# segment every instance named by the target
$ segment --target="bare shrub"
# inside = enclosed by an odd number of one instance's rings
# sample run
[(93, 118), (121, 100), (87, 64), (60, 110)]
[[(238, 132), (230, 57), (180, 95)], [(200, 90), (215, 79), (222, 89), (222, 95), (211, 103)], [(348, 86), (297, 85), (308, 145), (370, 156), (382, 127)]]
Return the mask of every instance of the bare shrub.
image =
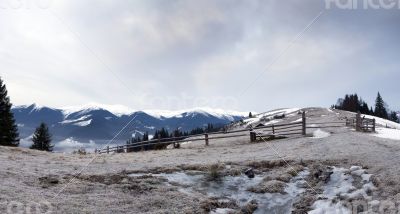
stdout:
[(287, 173), (283, 173), (279, 174), (276, 178), (276, 180), (284, 182), (288, 182), (292, 179), (292, 175), (291, 175)]
[(251, 201), (241, 208), (241, 212), (239, 213), (246, 214), (250, 214), (254, 213), (254, 211), (258, 208), (258, 204), (257, 201), (253, 200)]
[(287, 171), (287, 173), (291, 175), (293, 177), (297, 176), (298, 174), (299, 173), (304, 170), (304, 166), (300, 165), (296, 165), (289, 167)]
[(315, 202), (317, 198), (310, 192), (306, 192), (306, 194), (304, 195), (298, 200), (293, 204), (293, 208), (292, 214), (301, 214), (308, 213), (311, 209), (312, 204)]
[(218, 200), (218, 198), (210, 198), (201, 202), (200, 207), (207, 213), (218, 208), (222, 208), (237, 209), (239, 208), (237, 204), (234, 201), (230, 200)]
[(107, 185), (116, 184), (121, 183), (122, 180), (128, 177), (127, 175), (115, 174), (107, 174), (103, 175), (81, 175), (76, 178), (83, 180), (94, 183), (101, 183)]
[(223, 176), (221, 170), (222, 172), (223, 166), (222, 168), (221, 164), (217, 163), (215, 164), (213, 164), (209, 166), (208, 171), (208, 175), (207, 177), (209, 181), (215, 181), (220, 180), (222, 176)]
[(227, 171), (227, 175), (232, 176), (240, 176), (242, 174), (242, 170), (240, 169), (231, 169)]
[[(247, 165), (250, 167), (257, 169), (271, 169), (277, 167), (281, 167), (287, 165), (287, 162), (286, 162), (282, 160), (275, 160), (273, 161), (253, 161), (248, 163)], [(288, 163), (290, 163), (289, 161)]]
[(59, 184), (59, 179), (58, 177), (53, 175), (48, 175), (50, 176), (41, 177), (39, 178), (39, 182), (43, 189), (44, 188), (48, 188), (52, 186), (54, 186), (58, 184)]
[(78, 150), (74, 150), (73, 153), (74, 154), (82, 155), (86, 155), (87, 153), (85, 149), (86, 148), (81, 147), (83, 148), (79, 148)]
[(178, 166), (181, 170), (188, 171), (186, 170), (199, 171), (207, 171), (208, 169), (208, 167), (203, 165), (187, 165), (183, 164), (179, 166)]
[(371, 177), (371, 181), (373, 185), (374, 183), (374, 186), (379, 187), (382, 183), (381, 179), (377, 178), (379, 177), (375, 175), (372, 175)]
[(255, 186), (248, 188), (248, 191), (255, 193), (263, 193), (261, 194), (268, 193), (284, 193), (284, 189), (286, 188), (287, 184), (281, 181), (273, 180), (272, 181), (262, 182), (259, 184)]

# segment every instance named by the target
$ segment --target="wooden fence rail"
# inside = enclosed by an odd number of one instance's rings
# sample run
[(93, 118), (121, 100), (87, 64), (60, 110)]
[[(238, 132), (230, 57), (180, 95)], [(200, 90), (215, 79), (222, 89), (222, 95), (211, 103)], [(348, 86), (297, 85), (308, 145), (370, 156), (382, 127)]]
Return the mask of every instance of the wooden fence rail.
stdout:
[(354, 127), (356, 131), (369, 132), (375, 132), (376, 128), (376, 120), (374, 119), (365, 118), (365, 116), (363, 117), (362, 118), (360, 113), (357, 113), (356, 117), (354, 118), (347, 118), (346, 121), (346, 126)]
[(174, 148), (178, 148), (181, 143), (188, 142), (196, 142), (203, 141), (207, 147), (211, 140), (250, 136), (250, 141), (253, 142), (268, 139), (273, 139), (296, 135), (305, 137), (307, 129), (326, 128), (335, 128), (347, 126), (354, 127), (356, 131), (371, 132), (375, 132), (376, 127), (376, 123), (375, 119), (370, 119), (363, 117), (362, 118), (360, 112), (353, 118), (346, 118), (346, 121), (335, 121), (323, 123), (324, 122), (312, 122), (311, 125), (307, 126), (306, 116), (305, 112), (302, 112), (302, 121), (283, 124), (274, 124), (229, 131), (227, 130), (187, 136), (166, 138), (162, 139), (154, 139), (142, 142), (131, 144), (127, 144), (120, 146), (115, 146), (111, 147), (107, 145), (105, 148), (98, 150), (96, 148), (95, 152), (100, 154), (104, 153), (119, 152), (126, 152), (146, 150), (146, 148), (157, 149), (165, 148), (169, 145), (174, 145)]
[(159, 148), (165, 148), (169, 145), (173, 144), (176, 149), (176, 145), (186, 142), (194, 142), (201, 141), (205, 142), (205, 146), (209, 146), (210, 140), (249, 136), (250, 132), (250, 141), (253, 142), (257, 140), (257, 136), (259, 138), (269, 137), (267, 138), (283, 137), (295, 135), (306, 135), (306, 116), (304, 111), (302, 114), (302, 121), (298, 122), (283, 124), (275, 124), (259, 127), (228, 131), (222, 131), (179, 137), (175, 137), (160, 139), (154, 139), (137, 143), (111, 147), (107, 145), (105, 148), (98, 150), (96, 148), (95, 152), (100, 154), (104, 153), (119, 152), (128, 152), (132, 150), (136, 151), (145, 150), (146, 147)]

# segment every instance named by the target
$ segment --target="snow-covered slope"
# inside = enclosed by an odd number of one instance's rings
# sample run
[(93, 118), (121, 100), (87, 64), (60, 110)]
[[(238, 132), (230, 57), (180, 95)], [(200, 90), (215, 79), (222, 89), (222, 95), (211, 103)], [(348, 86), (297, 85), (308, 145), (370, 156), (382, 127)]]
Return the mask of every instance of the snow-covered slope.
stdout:
[(363, 115), (361, 116), (370, 119), (375, 119), (377, 128), (376, 129), (376, 134), (372, 134), (377, 137), (395, 140), (400, 140), (400, 124), (398, 123), (377, 117), (369, 115)]
[(395, 140), (399, 140), (400, 142), (400, 131), (399, 129), (381, 128), (377, 128), (376, 130), (376, 134), (374, 134), (374, 136), (382, 138), (390, 139)]
[(392, 121), (388, 120), (373, 116), (369, 115), (362, 115), (362, 117), (366, 116), (364, 117), (370, 119), (375, 119), (377, 126), (382, 126), (387, 128), (391, 128), (398, 129), (400, 130), (400, 124), (398, 123), (396, 123)]
[(250, 125), (254, 127), (260, 124), (265, 125), (269, 125), (280, 122), (282, 117), (288, 117), (297, 115), (297, 114), (300, 109), (301, 108), (285, 108), (283, 109), (279, 109), (266, 112), (254, 115), (252, 118), (247, 118), (243, 120), (244, 125), (243, 123), (242, 125), (250, 126)]

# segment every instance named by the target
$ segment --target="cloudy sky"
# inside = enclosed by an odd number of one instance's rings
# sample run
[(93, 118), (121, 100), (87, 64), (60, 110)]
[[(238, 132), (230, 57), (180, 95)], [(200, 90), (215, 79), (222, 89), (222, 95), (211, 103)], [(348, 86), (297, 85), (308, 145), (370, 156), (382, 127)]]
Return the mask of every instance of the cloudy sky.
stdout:
[(80, 0), (34, 0), (28, 1), (0, 0), (0, 74), (6, 83), (13, 103), (17, 105), (33, 103), (55, 107), (81, 105), (92, 102), (107, 104), (121, 104), (136, 109), (178, 109), (204, 106), (245, 111), (263, 111), (277, 107), (329, 106), (346, 93), (357, 92), (371, 104), (379, 90), (392, 109), (400, 109), (398, 86), (400, 78), (399, 62), (400, 42), (400, 9), (343, 10), (333, 7), (327, 11), (323, 0), (201, 0), (174, 1), (156, 0), (131, 1), (117, 0), (84, 1)]

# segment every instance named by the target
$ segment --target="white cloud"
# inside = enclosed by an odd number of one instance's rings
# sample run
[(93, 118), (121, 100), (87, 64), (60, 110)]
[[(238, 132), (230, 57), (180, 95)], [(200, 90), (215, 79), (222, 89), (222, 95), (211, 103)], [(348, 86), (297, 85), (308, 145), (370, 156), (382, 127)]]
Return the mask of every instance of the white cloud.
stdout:
[(72, 138), (68, 138), (60, 142), (58, 142), (55, 144), (54, 151), (61, 152), (72, 152), (82, 148), (87, 150), (90, 151), (94, 151), (95, 148), (97, 148), (96, 143), (93, 141), (89, 141), (89, 143), (84, 143), (77, 141)]

